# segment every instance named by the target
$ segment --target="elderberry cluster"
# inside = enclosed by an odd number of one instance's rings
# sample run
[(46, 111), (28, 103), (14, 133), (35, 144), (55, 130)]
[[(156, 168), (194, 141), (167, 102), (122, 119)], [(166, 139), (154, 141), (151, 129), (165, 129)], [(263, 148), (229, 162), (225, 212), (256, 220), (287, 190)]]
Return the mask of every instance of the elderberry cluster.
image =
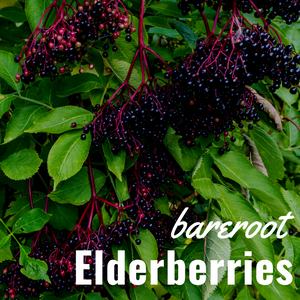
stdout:
[[(122, 12), (118, 6), (118, 1), (107, 1), (96, 1), (92, 5), (89, 1), (85, 1), (83, 5), (77, 5), (77, 10), (74, 9), (72, 17), (69, 15), (70, 11), (69, 7), (65, 3), (60, 7), (58, 13), (55, 23), (48, 27), (37, 28), (33, 33), (20, 55), (16, 56), (15, 61), (21, 64), (21, 72), (16, 75), (16, 82), (22, 81), (23, 83), (28, 84), (35, 81), (36, 76), (40, 78), (49, 77), (53, 79), (67, 71), (72, 71), (72, 67), (76, 60), (81, 63), (83, 57), (88, 56), (87, 52), (98, 40), (103, 43), (103, 57), (108, 57), (107, 51), (112, 43), (112, 51), (118, 51), (114, 41), (120, 36), (120, 32), (124, 29), (127, 34), (126, 41), (130, 42), (132, 38), (130, 34), (136, 30), (131, 25), (127, 12)], [(89, 66), (90, 70), (94, 68), (92, 62)], [(79, 72), (83, 72), (84, 68), (80, 68)], [(56, 4), (52, 3), (53, 10)], [(49, 9), (48, 17), (52, 11)]]

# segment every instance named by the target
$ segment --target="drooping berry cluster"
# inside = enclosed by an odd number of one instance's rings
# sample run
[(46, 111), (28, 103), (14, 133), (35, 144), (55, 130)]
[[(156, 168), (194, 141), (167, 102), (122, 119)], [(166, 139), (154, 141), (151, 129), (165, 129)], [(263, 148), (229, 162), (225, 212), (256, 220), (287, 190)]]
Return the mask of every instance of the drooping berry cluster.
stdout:
[[(103, 43), (103, 56), (107, 58), (108, 54), (109, 44), (114, 45), (112, 51), (118, 51), (114, 41), (120, 36), (120, 32), (124, 29), (127, 34), (126, 41), (131, 41), (131, 33), (137, 30), (131, 25), (130, 17), (126, 9), (123, 12), (119, 7), (122, 3), (117, 0), (109, 1), (96, 1), (92, 4), (88, 1), (84, 1), (83, 5), (78, 4), (76, 9), (72, 8), (65, 2), (58, 8), (55, 0), (45, 13), (46, 20), (43, 26), (37, 27), (29, 39), (21, 54), (16, 57), (15, 61), (20, 63), (21, 68), (21, 72), (16, 75), (16, 82), (21, 81), (26, 84), (34, 82), (37, 76), (41, 78), (46, 77), (54, 78), (67, 71), (71, 71), (75, 61), (79, 62), (81, 67), (82, 57), (88, 56), (87, 52), (98, 40)], [(47, 21), (53, 9), (57, 9), (57, 15), (54, 22), (51, 26), (47, 27)], [(88, 66), (93, 69), (93, 63)], [(80, 72), (85, 71), (80, 67)]]

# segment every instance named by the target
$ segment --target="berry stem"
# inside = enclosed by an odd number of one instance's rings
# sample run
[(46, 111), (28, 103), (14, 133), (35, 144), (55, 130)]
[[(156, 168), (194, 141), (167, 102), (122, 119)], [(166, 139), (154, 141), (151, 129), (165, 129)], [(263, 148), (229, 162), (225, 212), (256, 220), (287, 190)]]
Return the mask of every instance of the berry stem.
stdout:
[(92, 198), (94, 199), (97, 195), (95, 185), (94, 177), (92, 167), (90, 155), (88, 157), (88, 163), (89, 175), (91, 184), (92, 194)]
[(211, 33), (207, 18), (204, 12), (205, 11), (201, 12), (201, 15), (204, 22), (207, 34), (208, 35), (212, 34)]
[(288, 117), (282, 117), (283, 120), (286, 120), (290, 122), (300, 131), (300, 128), (298, 124), (294, 121)]
[(216, 14), (213, 26), (212, 33), (213, 34), (215, 34), (215, 32), (219, 16), (219, 15), (221, 8), (223, 0), (221, 0), (219, 3), (216, 13)]

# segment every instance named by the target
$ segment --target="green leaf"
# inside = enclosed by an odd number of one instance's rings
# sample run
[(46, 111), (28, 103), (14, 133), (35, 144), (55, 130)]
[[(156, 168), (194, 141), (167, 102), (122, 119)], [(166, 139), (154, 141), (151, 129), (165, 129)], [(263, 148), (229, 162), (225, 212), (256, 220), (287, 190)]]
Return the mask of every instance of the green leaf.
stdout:
[(170, 26), (168, 22), (164, 18), (156, 16), (149, 16), (145, 18), (144, 19), (144, 25), (149, 25), (155, 27), (166, 28), (170, 28)]
[(0, 50), (0, 77), (1, 77), (15, 90), (19, 92), (21, 90), (22, 86), (21, 81), (20, 83), (16, 83), (15, 81), (15, 77), (18, 72), (19, 68), (19, 64), (15, 63), (14, 60), (14, 55), (11, 53), (4, 51)]
[(105, 283), (104, 282), (104, 286), (107, 291), (114, 300), (129, 300), (125, 290), (124, 290), (118, 285), (111, 286)]
[(41, 208), (36, 208), (29, 211), (22, 216), (16, 223), (13, 228), (13, 232), (17, 234), (20, 233), (28, 233), (32, 232), (37, 231), (43, 228), (46, 223), (50, 220), (51, 215), (44, 212)]
[(66, 204), (61, 204), (51, 201), (50, 202), (48, 206), (48, 212), (53, 215), (52, 216), (49, 222), (51, 226), (59, 230), (72, 230), (76, 225), (76, 224), (78, 217), (78, 208), (72, 205)]
[(18, 111), (14, 114), (12, 116), (7, 125), (7, 130), (4, 141), (4, 144), (10, 142), (18, 137), (23, 134), (26, 130), (32, 126), (34, 121), (39, 117), (48, 111), (47, 110), (46, 108), (42, 106), (38, 106), (34, 105), (35, 106), (28, 106), (23, 109)]
[[(127, 76), (131, 63), (121, 60), (108, 58), (108, 62), (110, 67), (113, 71), (117, 78), (118, 78), (120, 82), (124, 82)], [(132, 72), (129, 80), (129, 84), (136, 89), (138, 88), (142, 80), (142, 76), (138, 70), (137, 67), (132, 68)]]
[(248, 287), (246, 286), (244, 286), (244, 287), (240, 292), (237, 297), (236, 300), (254, 300), (254, 299), (251, 295)]
[(47, 8), (51, 5), (52, 1), (53, 0), (38, 0), (40, 1), (32, 0), (26, 0), (25, 10), (27, 17), (28, 22), (30, 27), (32, 31), (34, 31), (36, 27), (37, 27), (42, 16)]
[[(207, 279), (211, 277), (211, 260), (224, 260), (224, 267), (220, 267), (218, 273), (218, 284), (222, 280), (227, 268), (227, 262), (230, 258), (231, 249), (230, 242), (229, 238), (223, 239), (219, 239), (217, 235), (219, 230), (213, 229), (206, 235), (205, 240), (204, 257), (204, 261), (207, 267)], [(217, 288), (217, 285), (212, 285), (210, 280), (206, 280), (202, 288), (203, 300), (207, 300), (215, 289)], [(208, 214), (208, 219), (207, 223), (212, 222), (222, 222), (222, 220), (214, 213), (210, 210)]]
[(165, 214), (166, 215), (171, 216), (170, 210), (169, 207), (169, 201), (167, 195), (164, 195), (164, 196), (155, 200), (155, 203), (157, 207), (157, 209), (161, 211), (161, 214)]
[(184, 300), (188, 300), (201, 299), (202, 297), (200, 289), (196, 286), (191, 283), (188, 277), (187, 276), (185, 282), (183, 286), (184, 287), (183, 294), (183, 298)]
[(212, 180), (208, 178), (200, 178), (202, 179), (197, 179), (193, 181), (192, 185), (195, 189), (202, 197), (206, 199), (213, 198), (217, 198), (220, 196)]
[(208, 300), (225, 300), (225, 298), (223, 296), (222, 292), (220, 288), (217, 288), (214, 292), (209, 298)]
[(105, 158), (106, 158), (108, 167), (111, 172), (115, 174), (119, 181), (122, 181), (122, 177), (121, 175), (124, 169), (125, 165), (126, 155), (126, 151), (123, 149), (116, 155), (112, 153), (111, 149), (112, 147), (108, 139), (107, 138), (103, 145), (103, 150)]
[[(90, 300), (97, 300), (108, 299), (106, 298), (102, 298), (100, 294), (101, 293), (94, 292), (90, 292), (92, 293), (89, 293), (85, 295), (85, 299)], [(76, 299), (73, 300), (79, 299), (78, 298), (78, 294)]]
[(163, 28), (155, 27), (151, 27), (148, 32), (150, 33), (148, 34), (156, 34), (172, 38), (178, 38), (180, 35), (177, 30), (173, 29)]
[(151, 260), (157, 260), (158, 254), (157, 242), (151, 232), (146, 229), (146, 230), (141, 229), (138, 238), (142, 241), (140, 245), (137, 245), (135, 241), (137, 239), (135, 235), (131, 236), (130, 238), (135, 248), (138, 253), (140, 258), (146, 263), (148, 270), (150, 270), (150, 264)]
[(174, 129), (172, 129), (169, 125), (166, 135), (164, 139), (164, 144), (168, 150), (174, 158), (184, 171), (189, 171), (194, 168), (201, 154), (201, 152), (197, 147), (189, 148), (182, 142), (179, 142), (182, 136), (174, 134), (176, 133)]
[[(29, 197), (27, 196), (28, 197), (21, 198), (16, 201), (14, 201), (9, 204), (9, 208), (7, 209), (5, 214), (5, 218), (10, 217), (7, 222), (6, 221), (7, 226), (12, 227), (15, 223), (18, 220), (27, 212), (31, 210)], [(32, 195), (34, 208), (44, 208), (45, 204), (45, 196), (44, 194), (40, 194), (36, 195), (34, 194)]]
[(300, 50), (300, 33), (298, 28), (294, 28), (289, 26), (287, 26), (284, 31), (288, 38), (293, 44), (295, 48), (295, 49), (298, 53)]
[(7, 260), (13, 260), (13, 255), (10, 249), (11, 243), (11, 238), (10, 234), (8, 237), (6, 233), (0, 230), (0, 263), (2, 263)]
[(133, 300), (143, 300), (147, 299), (148, 300), (157, 300), (157, 298), (153, 291), (144, 285), (140, 285), (135, 288), (134, 289), (131, 285), (130, 288), (130, 299)]
[(293, 214), (296, 225), (297, 228), (300, 229), (300, 213), (299, 209), (300, 205), (300, 196), (293, 191), (287, 190), (283, 190), (285, 189), (281, 188), (281, 192), (289, 207)]
[(104, 71), (104, 64), (102, 55), (100, 51), (94, 48), (90, 48), (92, 49), (89, 49), (89, 54), (91, 55), (94, 66), (96, 70), (99, 75), (102, 75)]
[(120, 181), (117, 177), (116, 180), (116, 192), (118, 196), (118, 197), (121, 201), (121, 204), (124, 201), (129, 199), (130, 197), (128, 189), (127, 178), (126, 174), (122, 174), (122, 181)]
[[(296, 126), (290, 122), (286, 122), (282, 124), (284, 125), (283, 126), (286, 131), (287, 132), (285, 132), (289, 140), (289, 147), (290, 147), (296, 144), (300, 138), (300, 133)], [(293, 107), (288, 107), (286, 106), (284, 111), (284, 115), (288, 117), (294, 121), (299, 127), (300, 125), (299, 112)]]
[(101, 80), (97, 75), (90, 73), (85, 73), (83, 74), (78, 74), (71, 76), (65, 78), (60, 86), (57, 91), (57, 96), (62, 97), (67, 97), (76, 93), (85, 93), (90, 91), (94, 89), (100, 88), (104, 86), (102, 81)]
[(1, 168), (4, 173), (8, 177), (13, 180), (24, 180), (29, 178), (33, 176), (38, 170), (42, 162), (38, 155), (36, 151), (32, 149), (24, 149), (20, 151), (11, 155), (6, 159), (0, 163)]
[[(274, 299), (279, 300), (285, 300), (289, 299), (298, 300), (300, 299), (300, 296), (291, 285), (282, 285), (277, 282), (275, 278), (274, 279), (271, 285), (261, 285), (257, 282), (256, 277), (256, 271), (257, 270), (253, 269), (252, 278), (255, 286), (259, 292), (265, 299), (270, 300)], [(276, 275), (273, 277), (277, 277)]]
[(218, 148), (214, 147), (210, 147), (210, 154), (214, 160), (214, 162), (221, 171), (223, 176), (232, 180), (236, 182), (242, 186), (249, 189), (251, 193), (257, 197), (261, 201), (267, 205), (270, 209), (274, 217), (277, 218), (288, 213), (288, 207), (279, 190), (272, 182), (272, 181), (258, 170), (255, 169), (250, 162), (245, 156), (240, 153), (233, 151), (231, 151), (222, 156), (218, 154)]
[[(50, 199), (59, 203), (64, 204), (69, 203), (73, 205), (82, 205), (89, 201), (92, 196), (91, 185), (88, 171), (88, 167), (83, 167), (78, 173), (69, 179), (65, 181), (60, 183), (55, 191), (52, 191), (49, 195)], [(96, 192), (98, 193), (103, 186), (106, 180), (106, 176), (100, 171), (96, 169), (93, 169), (93, 173), (94, 177)]]
[(27, 21), (27, 19), (24, 11), (22, 8), (13, 6), (8, 6), (10, 7), (3, 7), (0, 11), (0, 15), (2, 16), (6, 19), (13, 22), (14, 23), (23, 23)]
[(66, 107), (61, 107), (54, 109), (43, 115), (34, 122), (33, 126), (25, 131), (32, 133), (44, 132), (48, 133), (59, 134), (67, 131), (74, 130), (71, 126), (72, 123), (80, 124), (80, 127), (84, 126), (90, 123), (93, 119), (94, 115), (89, 111), (79, 107), (73, 106), (64, 106)]
[(47, 274), (48, 268), (47, 262), (39, 260), (31, 258), (32, 257), (27, 257), (26, 263), (24, 267), (24, 268), (21, 269), (21, 273), (31, 279), (36, 280), (40, 280), (42, 279), (48, 282), (50, 282), (50, 280)]
[(282, 179), (284, 175), (284, 168), (283, 164), (284, 162), (278, 146), (274, 139), (266, 132), (262, 128), (255, 126), (250, 132), (251, 139), (253, 140), (256, 146), (262, 160), (270, 178), (274, 180), (278, 179)]
[(191, 29), (185, 25), (186, 24), (180, 22), (175, 19), (173, 19), (173, 21), (174, 25), (177, 30), (185, 40), (190, 48), (193, 50), (194, 50), (197, 44), (198, 35)]
[[(221, 211), (223, 216), (231, 221), (235, 224), (240, 221), (241, 222), (247, 222), (250, 224), (255, 222), (259, 222), (263, 223), (259, 215), (248, 201), (237, 192), (233, 192), (221, 185), (216, 185), (216, 186), (221, 196), (222, 197), (217, 199), (221, 207)], [(247, 247), (251, 251), (253, 256), (256, 261), (265, 260), (270, 260), (274, 265), (274, 252), (272, 244), (269, 237), (264, 239), (259, 235), (254, 236), (253, 238), (249, 239), (245, 237), (245, 231), (242, 227), (239, 232)]]
[(299, 264), (300, 262), (300, 241), (299, 237), (298, 237), (287, 235), (287, 236), (283, 238), (282, 243), (284, 245), (285, 249), (285, 259), (291, 262), (292, 264), (292, 266), (290, 272), (293, 273)]
[(10, 109), (10, 106), (11, 102), (15, 100), (15, 96), (9, 95), (0, 95), (0, 120), (4, 114)]
[(75, 175), (81, 169), (83, 164), (87, 158), (90, 149), (91, 141), (91, 134), (86, 134), (86, 140), (81, 140), (81, 131), (71, 131), (73, 132), (68, 132), (59, 137), (58, 139), (51, 149), (48, 158), (48, 170), (49, 174), (54, 180), (54, 191), (59, 183)]
[(206, 152), (201, 156), (196, 165), (194, 168), (192, 175), (193, 180), (203, 178), (212, 178), (212, 167), (213, 161), (210, 155)]
[(180, 258), (184, 261), (186, 265), (188, 265), (194, 260), (196, 260), (200, 258), (198, 257), (203, 257), (204, 245), (204, 241), (202, 240), (198, 240), (194, 242), (191, 242), (184, 250)]
[(290, 106), (296, 102), (297, 102), (298, 98), (298, 94), (292, 94), (288, 91), (290, 90), (283, 87), (281, 87), (275, 91), (275, 93), (282, 101), (286, 102)]
[(163, 14), (177, 18), (182, 18), (182, 15), (180, 11), (177, 6), (177, 3), (172, 1), (162, 1), (164, 2), (157, 3), (155, 2), (150, 5), (150, 8), (159, 12)]
[[(170, 49), (163, 46), (152, 46), (151, 49), (157, 53), (164, 61), (169, 62), (175, 62), (172, 51)], [(152, 53), (153, 57), (155, 56)]]
[(174, 134), (176, 133), (174, 129), (170, 127), (169, 127), (167, 131), (166, 135), (164, 139), (164, 144), (168, 150), (180, 166), (182, 163), (182, 153), (179, 145), (179, 141), (181, 137), (181, 136)]
[(62, 102), (62, 99), (57, 96), (57, 92), (62, 82), (62, 78), (60, 77), (53, 81), (50, 78), (46, 77), (45, 78), (41, 80), (39, 87), (39, 92), (44, 101), (50, 105), (51, 105), (55, 102)]

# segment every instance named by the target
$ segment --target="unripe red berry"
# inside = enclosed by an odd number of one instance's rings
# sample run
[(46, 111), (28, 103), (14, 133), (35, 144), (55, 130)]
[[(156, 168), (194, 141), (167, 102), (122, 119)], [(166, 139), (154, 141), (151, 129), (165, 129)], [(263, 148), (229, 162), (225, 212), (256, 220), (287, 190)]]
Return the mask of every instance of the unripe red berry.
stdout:
[(63, 67), (62, 66), (59, 70), (61, 74), (62, 72), (62, 75), (65, 71), (65, 68)]

